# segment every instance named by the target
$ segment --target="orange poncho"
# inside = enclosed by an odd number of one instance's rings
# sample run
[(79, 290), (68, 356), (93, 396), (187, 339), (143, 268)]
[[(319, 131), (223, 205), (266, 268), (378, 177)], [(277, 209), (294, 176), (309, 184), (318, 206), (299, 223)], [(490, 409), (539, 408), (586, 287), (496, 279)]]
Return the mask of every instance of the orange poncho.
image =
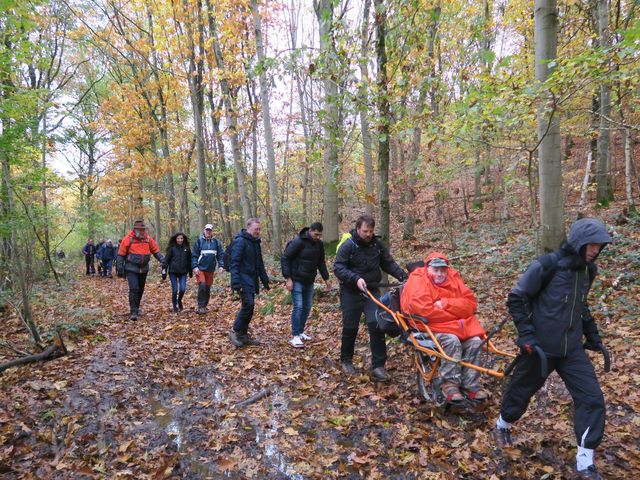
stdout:
[[(464, 284), (458, 271), (449, 266), (447, 278), (442, 284), (436, 286), (428, 272), (427, 263), (434, 258), (441, 258), (449, 263), (447, 257), (439, 252), (432, 252), (425, 260), (425, 266), (413, 271), (402, 291), (401, 298), (401, 309), (403, 313), (418, 315), (427, 319), (431, 330), (435, 333), (453, 333), (462, 341), (475, 336), (483, 337), (485, 332), (474, 314), (477, 307), (477, 301), (471, 290)], [(443, 303), (443, 309), (437, 308), (432, 304), (439, 300)], [(415, 322), (415, 327), (420, 328), (420, 322)]]

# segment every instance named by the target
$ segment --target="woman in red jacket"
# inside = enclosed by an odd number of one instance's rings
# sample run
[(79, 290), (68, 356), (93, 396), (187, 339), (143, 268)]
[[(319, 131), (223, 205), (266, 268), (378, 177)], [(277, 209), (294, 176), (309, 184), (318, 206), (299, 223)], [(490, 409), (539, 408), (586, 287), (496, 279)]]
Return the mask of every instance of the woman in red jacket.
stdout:
[[(485, 332), (474, 314), (477, 307), (477, 301), (473, 293), (464, 283), (459, 273), (449, 265), (449, 261), (445, 255), (439, 252), (432, 252), (425, 260), (425, 266), (414, 270), (410, 275), (401, 295), (401, 309), (405, 314), (418, 315), (427, 319), (430, 327), (446, 354), (458, 360), (464, 358), (471, 363), (475, 362), (480, 344)], [(463, 393), (470, 399), (484, 400), (488, 398), (488, 393), (479, 386), (479, 371), (468, 368), (461, 368), (459, 364), (444, 361), (440, 369), (443, 392), (449, 402), (458, 402), (464, 400)], [(473, 359), (468, 356), (475, 352)], [(415, 324), (418, 329), (420, 324)]]

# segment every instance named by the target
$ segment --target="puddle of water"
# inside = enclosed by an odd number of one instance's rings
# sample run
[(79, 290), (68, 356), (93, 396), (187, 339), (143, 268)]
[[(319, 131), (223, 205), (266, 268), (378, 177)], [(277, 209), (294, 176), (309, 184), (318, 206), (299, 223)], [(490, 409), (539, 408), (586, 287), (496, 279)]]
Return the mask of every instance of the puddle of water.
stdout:
[(277, 433), (278, 418), (282, 412), (286, 410), (288, 405), (286, 400), (281, 394), (279, 390), (275, 390), (272, 395), (272, 407), (269, 418), (269, 428), (264, 430), (256, 426), (256, 434), (255, 441), (258, 446), (264, 443), (264, 458), (270, 466), (275, 468), (288, 479), (295, 480), (305, 480), (301, 474), (296, 473), (293, 467), (287, 463), (286, 457), (278, 448), (277, 442), (274, 438)]

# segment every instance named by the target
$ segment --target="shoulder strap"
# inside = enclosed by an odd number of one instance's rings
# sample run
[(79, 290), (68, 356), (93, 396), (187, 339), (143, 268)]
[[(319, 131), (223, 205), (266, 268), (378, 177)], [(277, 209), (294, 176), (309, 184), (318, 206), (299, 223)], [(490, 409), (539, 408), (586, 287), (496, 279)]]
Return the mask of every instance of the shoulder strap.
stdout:
[(557, 267), (560, 255), (559, 252), (555, 251), (542, 256), (537, 259), (543, 267), (543, 274), (540, 291), (544, 290), (549, 284), (553, 278), (557, 270)]

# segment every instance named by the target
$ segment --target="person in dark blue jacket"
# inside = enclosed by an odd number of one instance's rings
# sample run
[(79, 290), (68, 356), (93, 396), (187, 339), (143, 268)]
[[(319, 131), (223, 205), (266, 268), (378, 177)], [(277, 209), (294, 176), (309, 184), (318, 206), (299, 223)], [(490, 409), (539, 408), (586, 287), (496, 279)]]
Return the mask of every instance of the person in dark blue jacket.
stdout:
[(248, 335), (249, 324), (253, 316), (255, 299), (255, 295), (259, 293), (259, 282), (261, 281), (265, 289), (269, 291), (269, 279), (266, 272), (262, 255), (260, 238), (261, 226), (258, 219), (252, 218), (247, 221), (246, 228), (236, 235), (231, 246), (230, 262), (231, 284), (232, 290), (240, 293), (242, 303), (229, 336), (232, 344), (237, 347), (242, 347), (248, 345), (259, 345), (260, 342)]
[(172, 290), (172, 300), (173, 312), (176, 313), (185, 309), (182, 302), (186, 289), (186, 283), (187, 275), (192, 276), (192, 271), (191, 267), (192, 261), (192, 253), (187, 236), (184, 233), (180, 232), (172, 236), (169, 242), (166, 253), (164, 266), (168, 273), (170, 278)]
[(104, 242), (98, 251), (96, 256), (100, 258), (102, 265), (101, 276), (106, 277), (112, 278), (112, 272), (113, 262), (116, 257), (116, 250), (111, 239)]
[(213, 235), (213, 225), (207, 224), (204, 228), (203, 234), (198, 238), (194, 244), (192, 256), (192, 268), (198, 284), (198, 288), (197, 301), (198, 303), (197, 314), (205, 314), (210, 298), (211, 287), (217, 266), (219, 272), (223, 272), (224, 260), (224, 254), (221, 243)]
[(508, 296), (507, 306), (518, 332), (517, 344), (521, 350), (509, 384), (502, 399), (500, 414), (493, 436), (500, 448), (512, 444), (510, 428), (525, 412), (531, 398), (544, 384), (547, 378), (542, 376), (540, 354), (545, 354), (548, 364), (547, 376), (555, 370), (563, 380), (574, 402), (574, 428), (578, 445), (576, 477), (586, 479), (601, 479), (593, 463), (593, 452), (602, 440), (605, 424), (605, 402), (597, 377), (585, 349), (601, 350), (602, 342), (597, 326), (588, 306), (587, 297), (596, 274), (595, 262), (602, 249), (613, 240), (600, 220), (584, 218), (571, 225), (567, 240), (557, 251), (535, 260), (527, 269)]
[(328, 288), (331, 288), (328, 272), (325, 261), (324, 246), (322, 239), (323, 224), (316, 222), (307, 227), (303, 228), (298, 235), (288, 243), (282, 256), (281, 261), (282, 274), (286, 280), (286, 289), (291, 292), (293, 304), (291, 320), (292, 330), (292, 337), (289, 343), (295, 348), (304, 348), (304, 342), (313, 339), (305, 333), (306, 322), (311, 310), (314, 291), (314, 284), (317, 273), (319, 271)]
[(89, 238), (86, 243), (82, 250), (85, 257), (86, 269), (86, 275), (91, 275), (95, 274), (95, 260), (96, 248), (93, 239)]

